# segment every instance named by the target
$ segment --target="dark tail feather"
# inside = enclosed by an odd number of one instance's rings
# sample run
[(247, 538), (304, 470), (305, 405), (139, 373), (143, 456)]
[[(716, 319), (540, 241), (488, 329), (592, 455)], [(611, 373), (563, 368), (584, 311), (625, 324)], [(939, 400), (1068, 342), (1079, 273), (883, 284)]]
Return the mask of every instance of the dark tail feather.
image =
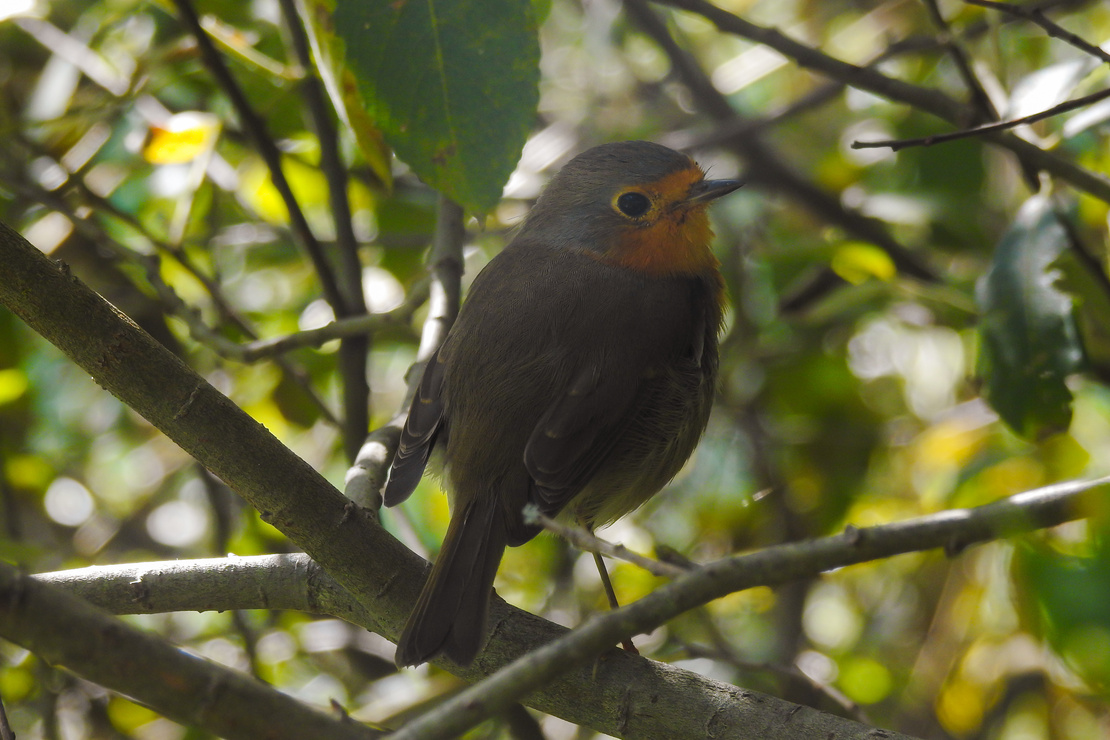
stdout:
[(465, 510), (456, 512), (452, 518), (440, 552), (399, 640), (395, 659), (398, 666), (418, 665), (441, 653), (460, 665), (470, 664), (484, 645), (488, 618), (488, 609), (493, 582), (506, 544), (507, 536), (496, 501), (489, 501), (471, 501)]

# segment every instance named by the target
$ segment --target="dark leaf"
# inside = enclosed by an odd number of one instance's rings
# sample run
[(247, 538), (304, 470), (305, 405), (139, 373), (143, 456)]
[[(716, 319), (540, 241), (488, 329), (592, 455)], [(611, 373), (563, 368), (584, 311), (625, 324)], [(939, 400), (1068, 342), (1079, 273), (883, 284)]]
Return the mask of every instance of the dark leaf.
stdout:
[(399, 156), (427, 183), (470, 210), (484, 213), (495, 205), (517, 161), (534, 119), (538, 101), (539, 43), (531, 3), (512, 0), (452, 0), (448, 2), (399, 2), (340, 0), (335, 9), (335, 31), (345, 43), (347, 63), (355, 75), (368, 112)]
[(1066, 385), (1067, 376), (1078, 369), (1082, 355), (1074, 319), (1072, 299), (1055, 286), (1060, 274), (1052, 264), (1068, 246), (1067, 235), (1047, 197), (1035, 196), (1022, 207), (1013, 226), (1005, 233), (996, 250), (991, 268), (978, 284), (977, 297), (982, 313), (980, 328), (981, 346), (978, 371), (984, 382), (985, 398), (1009, 425), (1023, 437), (1038, 439), (1066, 430), (1070, 422), (1072, 394)]

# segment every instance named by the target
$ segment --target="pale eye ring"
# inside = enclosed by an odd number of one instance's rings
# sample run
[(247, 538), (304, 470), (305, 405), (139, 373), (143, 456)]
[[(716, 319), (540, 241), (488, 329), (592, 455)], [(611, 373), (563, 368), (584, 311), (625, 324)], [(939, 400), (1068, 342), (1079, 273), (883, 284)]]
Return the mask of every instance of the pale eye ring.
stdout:
[(616, 200), (616, 205), (620, 212), (631, 218), (638, 218), (644, 215), (651, 207), (651, 201), (647, 196), (639, 192), (631, 191), (621, 194)]

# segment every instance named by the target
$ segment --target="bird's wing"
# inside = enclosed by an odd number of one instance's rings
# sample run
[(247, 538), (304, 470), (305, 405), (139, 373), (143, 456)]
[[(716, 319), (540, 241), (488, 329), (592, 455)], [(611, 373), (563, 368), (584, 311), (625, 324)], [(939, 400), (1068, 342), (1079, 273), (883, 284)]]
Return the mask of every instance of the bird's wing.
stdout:
[(384, 494), (385, 506), (392, 506), (403, 501), (409, 497), (419, 482), (434, 446), (444, 430), (443, 404), (441, 392), (445, 367), (438, 350), (429, 360), (410, 408), (401, 436), (397, 452), (392, 464)]
[(552, 516), (560, 511), (587, 483), (621, 437), (633, 415), (640, 384), (640, 378), (621, 377), (619, 373), (606, 373), (599, 364), (591, 363), (580, 369), (566, 389), (545, 412), (528, 440), (524, 455), (525, 465), (533, 480), (533, 500), (545, 515)]

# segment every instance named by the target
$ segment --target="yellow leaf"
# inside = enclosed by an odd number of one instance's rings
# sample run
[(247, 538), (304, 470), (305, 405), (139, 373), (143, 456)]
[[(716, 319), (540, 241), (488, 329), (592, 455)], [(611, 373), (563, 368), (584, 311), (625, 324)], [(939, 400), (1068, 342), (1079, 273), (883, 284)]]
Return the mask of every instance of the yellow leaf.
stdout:
[(0, 370), (0, 405), (14, 401), (22, 397), (26, 392), (28, 388), (28, 381), (26, 375), (21, 369), (14, 368)]
[(152, 126), (150, 139), (143, 150), (143, 156), (148, 162), (159, 165), (184, 163), (189, 162), (210, 151), (214, 145), (220, 128), (219, 118), (214, 115), (201, 112), (189, 111), (176, 114), (170, 117), (164, 126)]
[(856, 242), (849, 242), (837, 248), (832, 257), (830, 266), (840, 277), (852, 284), (860, 284), (873, 277), (886, 281), (892, 280), (896, 273), (895, 266), (887, 253), (873, 245)]

